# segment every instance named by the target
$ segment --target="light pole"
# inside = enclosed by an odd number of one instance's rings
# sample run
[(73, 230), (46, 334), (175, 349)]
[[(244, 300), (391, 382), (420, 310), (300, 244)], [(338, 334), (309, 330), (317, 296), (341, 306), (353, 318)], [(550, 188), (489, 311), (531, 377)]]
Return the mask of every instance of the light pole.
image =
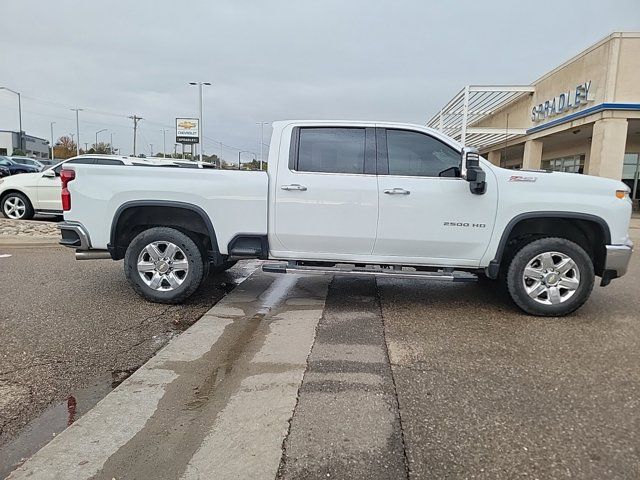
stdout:
[(241, 154), (244, 153), (251, 153), (254, 157), (255, 158), (255, 153), (245, 150), (240, 150), (238, 153), (238, 168), (240, 171), (241, 167)]
[(199, 159), (202, 163), (203, 149), (203, 144), (204, 146), (203, 137), (204, 130), (203, 125), (203, 88), (202, 90), (203, 85), (211, 86), (211, 82), (189, 82), (190, 85), (197, 85), (199, 88), (199, 125), (200, 141), (201, 145), (200, 146)]
[(19, 125), (20, 133), (19, 131), (20, 146), (20, 150), (23, 150), (24, 138), (22, 126), (21, 100), (21, 96), (20, 93), (9, 88), (5, 87), (0, 87), (0, 90), (5, 90), (10, 92), (16, 94), (18, 98), (19, 116)]
[(166, 129), (164, 129), (162, 130), (163, 134), (163, 158), (166, 158)]
[(112, 155), (114, 154), (113, 141), (113, 132), (110, 132), (110, 154)]
[(149, 144), (150, 146), (150, 157), (153, 157), (153, 144)]
[(95, 135), (96, 139), (95, 144), (94, 153), (97, 153), (98, 145), (98, 134), (102, 132), (107, 131), (107, 129), (102, 129), (98, 131), (97, 131)]
[(53, 125), (57, 122), (50, 122), (51, 138), (51, 160), (53, 164), (53, 162), (55, 158), (54, 151), (54, 142)]
[(79, 129), (79, 111), (81, 111), (84, 109), (76, 108), (74, 109), (69, 109), (76, 112), (76, 132), (77, 140), (76, 145), (77, 155), (80, 155), (80, 150), (79, 146), (80, 142)]
[(260, 170), (264, 169), (263, 168), (263, 154), (264, 138), (264, 134), (263, 129), (264, 125), (269, 124), (269, 122), (257, 122), (258, 125), (260, 125)]

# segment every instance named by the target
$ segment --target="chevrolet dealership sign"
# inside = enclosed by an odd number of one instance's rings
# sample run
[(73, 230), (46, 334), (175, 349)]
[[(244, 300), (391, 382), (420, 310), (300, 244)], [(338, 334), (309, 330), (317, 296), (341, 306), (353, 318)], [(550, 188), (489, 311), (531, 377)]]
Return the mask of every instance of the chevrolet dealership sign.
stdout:
[(568, 111), (579, 107), (592, 99), (589, 95), (591, 84), (591, 80), (578, 85), (573, 89), (568, 90), (551, 99), (537, 105), (532, 108), (532, 113), (531, 118), (533, 122), (538, 122), (554, 116), (559, 115)]
[(199, 138), (199, 120), (194, 118), (176, 118), (176, 143), (183, 143), (193, 144), (200, 143)]

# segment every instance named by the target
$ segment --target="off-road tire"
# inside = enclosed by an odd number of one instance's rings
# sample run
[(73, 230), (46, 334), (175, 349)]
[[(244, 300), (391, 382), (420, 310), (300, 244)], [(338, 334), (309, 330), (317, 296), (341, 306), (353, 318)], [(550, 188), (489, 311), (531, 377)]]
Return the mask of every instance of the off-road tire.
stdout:
[[(125, 274), (132, 287), (139, 295), (148, 300), (156, 303), (173, 304), (180, 304), (189, 297), (198, 289), (204, 278), (205, 267), (200, 249), (190, 237), (175, 229), (167, 227), (155, 227), (143, 231), (132, 240), (126, 251), (124, 259), (124, 266)], [(172, 291), (159, 291), (151, 288), (141, 279), (137, 266), (139, 257), (142, 251), (147, 245), (159, 241), (167, 241), (176, 245), (183, 251), (188, 262), (189, 268), (183, 283)]]
[[(593, 288), (595, 278), (593, 262), (591, 258), (582, 247), (575, 243), (566, 239), (553, 237), (545, 237), (533, 241), (521, 247), (514, 255), (508, 268), (506, 279), (506, 285), (511, 297), (518, 307), (527, 313), (538, 316), (552, 317), (563, 316), (575, 311), (583, 305), (589, 297)], [(561, 303), (553, 305), (545, 305), (538, 302), (527, 294), (523, 277), (525, 268), (529, 262), (537, 256), (546, 252), (560, 252), (571, 258), (578, 267), (580, 276), (579, 284), (572, 296)]]

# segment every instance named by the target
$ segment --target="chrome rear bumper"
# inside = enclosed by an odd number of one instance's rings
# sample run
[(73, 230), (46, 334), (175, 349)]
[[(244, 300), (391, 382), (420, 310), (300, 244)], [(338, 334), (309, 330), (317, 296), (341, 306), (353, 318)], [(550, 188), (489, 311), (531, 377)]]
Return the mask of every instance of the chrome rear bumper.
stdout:
[(77, 260), (109, 259), (111, 256), (107, 250), (95, 250), (91, 248), (91, 243), (90, 238), (84, 226), (78, 222), (64, 221), (58, 224), (57, 227), (61, 232), (61, 237), (60, 244), (76, 250), (75, 256)]
[(88, 233), (86, 231), (83, 225), (77, 222), (64, 221), (57, 224), (57, 227), (61, 232), (62, 237), (59, 243), (64, 246), (84, 251), (91, 249), (91, 245)]

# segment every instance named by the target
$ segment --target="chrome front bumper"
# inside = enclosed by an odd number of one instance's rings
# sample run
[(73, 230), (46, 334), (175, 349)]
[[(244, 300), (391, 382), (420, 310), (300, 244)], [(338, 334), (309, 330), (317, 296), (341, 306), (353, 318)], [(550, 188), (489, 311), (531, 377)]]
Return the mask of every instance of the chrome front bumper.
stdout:
[(629, 240), (626, 244), (620, 245), (606, 245), (606, 255), (603, 278), (603, 284), (606, 285), (612, 279), (620, 277), (627, 273), (628, 267), (633, 250), (633, 243)]

